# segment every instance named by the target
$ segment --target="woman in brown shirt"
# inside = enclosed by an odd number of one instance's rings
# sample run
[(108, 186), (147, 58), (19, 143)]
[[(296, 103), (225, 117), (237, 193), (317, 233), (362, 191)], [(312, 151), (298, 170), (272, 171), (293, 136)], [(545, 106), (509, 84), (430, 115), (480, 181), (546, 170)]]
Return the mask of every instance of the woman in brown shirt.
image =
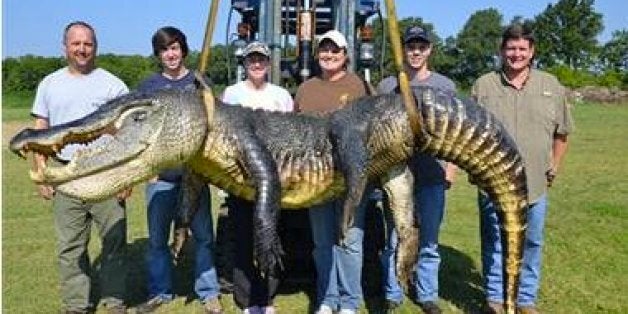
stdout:
[[(362, 247), (364, 216), (364, 206), (360, 205), (356, 211), (355, 224), (347, 231), (346, 240), (347, 246), (343, 247), (337, 246), (337, 223), (342, 207), (339, 201), (334, 201), (310, 208), (309, 215), (314, 245), (313, 255), (317, 271), (317, 309), (316, 313), (325, 314), (339, 311), (344, 314), (356, 313), (362, 299), (361, 281), (362, 261)], [(320, 37), (317, 52), (318, 61), (321, 71), (320, 75), (304, 82), (298, 89), (295, 98), (295, 110), (302, 112), (318, 113), (327, 114), (343, 107), (350, 101), (366, 95), (366, 90), (363, 81), (356, 75), (347, 71), (347, 65), (349, 61), (347, 55), (347, 41), (341, 33), (335, 30), (331, 30)]]

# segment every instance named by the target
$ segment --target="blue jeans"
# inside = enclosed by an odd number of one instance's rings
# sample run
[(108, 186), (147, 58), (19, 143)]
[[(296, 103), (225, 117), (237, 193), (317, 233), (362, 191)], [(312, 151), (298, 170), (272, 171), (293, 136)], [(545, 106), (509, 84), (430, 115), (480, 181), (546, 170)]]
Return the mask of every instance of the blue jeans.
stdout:
[[(518, 306), (531, 306), (536, 304), (540, 279), (544, 222), (547, 208), (547, 196), (544, 195), (534, 203), (530, 205), (527, 216), (527, 228), (524, 241), (523, 256), (517, 302)], [(480, 193), (478, 198), (480, 211), (480, 221), (482, 261), (482, 269), (485, 282), (485, 287), (488, 301), (502, 303), (504, 299), (503, 280), (503, 267), (501, 238), (495, 204), (484, 193)]]
[[(174, 296), (172, 290), (172, 257), (168, 243), (172, 224), (177, 215), (180, 184), (158, 180), (153, 183), (148, 183), (146, 190), (146, 199), (148, 206), (148, 221), (149, 243), (146, 257), (148, 269), (148, 283), (149, 299), (159, 297), (166, 301), (172, 300)], [(219, 287), (216, 270), (213, 259), (213, 248), (214, 244), (211, 212), (209, 208), (209, 189), (205, 187), (200, 200), (200, 206), (193, 218), (190, 227), (195, 243), (195, 278), (194, 289), (201, 301), (216, 298), (219, 294)]]
[(362, 243), (364, 232), (364, 226), (365, 208), (368, 202), (369, 188), (355, 212), (354, 225), (348, 229), (345, 241), (346, 247), (337, 246), (337, 232), (338, 220), (342, 215), (342, 201), (334, 201), (309, 208), (309, 215), (314, 245), (313, 255), (317, 273), (317, 306), (324, 304), (334, 309), (347, 309), (358, 310), (362, 298), (361, 277), (363, 257)]
[[(420, 227), (419, 259), (415, 268), (414, 285), (417, 294), (416, 298), (418, 302), (436, 301), (438, 297), (438, 276), (440, 261), (440, 255), (438, 249), (438, 238), (445, 207), (445, 184), (434, 184), (432, 185), (415, 185), (415, 212), (419, 214)], [(395, 256), (398, 238), (391, 215), (385, 210), (386, 232), (386, 244), (381, 256), (381, 262), (383, 269), (385, 299), (400, 303), (403, 299), (403, 292), (397, 280)]]

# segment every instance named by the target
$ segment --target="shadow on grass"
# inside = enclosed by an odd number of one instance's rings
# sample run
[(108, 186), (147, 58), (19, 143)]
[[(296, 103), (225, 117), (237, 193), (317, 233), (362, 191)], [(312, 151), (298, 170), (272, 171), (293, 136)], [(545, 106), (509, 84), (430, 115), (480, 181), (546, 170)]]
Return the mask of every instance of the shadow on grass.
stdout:
[[(469, 256), (454, 248), (446, 245), (440, 245), (441, 262), (439, 276), (439, 297), (444, 300), (452, 304), (464, 313), (479, 313), (481, 308), (484, 297), (482, 286), (481, 274), (479, 270), (475, 268), (473, 261)], [(363, 284), (365, 296), (365, 303), (369, 313), (385, 313), (385, 298), (381, 283), (381, 269), (378, 264), (373, 264), (373, 260), (368, 261), (367, 257), (369, 253), (365, 250), (365, 270), (363, 273)], [(411, 289), (410, 294), (406, 296), (406, 303), (410, 302), (418, 305), (414, 299), (417, 292)], [(396, 313), (406, 313), (414, 308), (406, 304), (404, 307), (396, 311)], [(416, 311), (420, 311), (417, 307)]]
[[(480, 270), (475, 268), (473, 261), (469, 256), (454, 248), (446, 245), (440, 245), (441, 261), (439, 276), (439, 290), (440, 298), (452, 304), (466, 313), (479, 313), (484, 297)], [(295, 229), (282, 229), (285, 241), (285, 248), (289, 253), (284, 260), (286, 268), (277, 295), (291, 295), (304, 292), (308, 299), (310, 313), (315, 312), (316, 300), (316, 273), (311, 254), (312, 245), (309, 231), (301, 230), (296, 238), (293, 233)], [(364, 261), (362, 275), (362, 283), (365, 306), (369, 313), (384, 313), (385, 302), (382, 287), (382, 271), (379, 259), (379, 253), (383, 244), (383, 230), (375, 223), (381, 219), (376, 210), (374, 215), (367, 215), (366, 224), (369, 228), (364, 237)], [(128, 261), (127, 294), (127, 305), (133, 307), (146, 301), (147, 295), (147, 276), (145, 258), (148, 242), (148, 238), (141, 238), (128, 245), (127, 254)], [(186, 297), (186, 304), (195, 300), (193, 271), (194, 263), (193, 237), (184, 246), (184, 257), (173, 273), (173, 289), (176, 297)], [(230, 282), (229, 267), (222, 268), (221, 261), (233, 259), (232, 252), (217, 253), (218, 271), (221, 281), (223, 297), (230, 292), (229, 286)], [(291, 219), (300, 220), (302, 225), (304, 217), (282, 217), (284, 225), (293, 226)], [(94, 279), (99, 277), (100, 256), (94, 262)], [(94, 301), (99, 300), (100, 290), (96, 280), (93, 287)], [(231, 233), (218, 231), (218, 237)], [(415, 294), (411, 292), (407, 299), (412, 299)]]
[[(145, 253), (148, 241), (146, 237), (135, 241), (127, 245), (127, 271), (126, 286), (127, 294), (125, 299), (127, 306), (134, 306), (145, 301), (147, 294), (146, 280)], [(92, 280), (91, 294), (90, 298), (93, 304), (98, 304), (102, 296), (101, 293), (100, 280)], [(101, 277), (101, 269), (102, 255), (98, 254), (93, 263), (93, 272), (91, 277), (95, 279)]]
[(439, 293), (441, 299), (449, 301), (465, 313), (478, 313), (482, 305), (484, 297), (482, 286), (481, 270), (475, 268), (473, 261), (469, 256), (458, 250), (452, 247), (440, 244), (441, 262), (439, 276)]
[[(128, 270), (126, 283), (127, 287), (126, 304), (132, 308), (142, 303), (147, 301), (148, 296), (146, 260), (145, 256), (148, 245), (148, 238), (140, 238), (127, 245), (127, 268)], [(185, 303), (190, 303), (196, 299), (196, 295), (194, 291), (194, 239), (190, 238), (186, 243), (183, 249), (184, 253), (181, 260), (174, 268), (172, 281), (175, 298), (182, 297), (186, 298)], [(92, 283), (92, 301), (97, 304), (101, 297), (101, 291), (98, 280)], [(99, 278), (100, 274), (101, 255), (98, 255), (94, 262), (94, 268), (93, 278)]]

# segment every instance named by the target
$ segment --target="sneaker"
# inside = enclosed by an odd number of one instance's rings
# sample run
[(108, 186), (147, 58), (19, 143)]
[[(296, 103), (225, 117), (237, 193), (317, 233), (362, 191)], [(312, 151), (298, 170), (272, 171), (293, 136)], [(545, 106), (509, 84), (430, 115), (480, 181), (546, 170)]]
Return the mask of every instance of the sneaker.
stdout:
[(263, 314), (263, 309), (258, 306), (251, 306), (253, 307), (249, 307), (245, 309), (244, 309), (242, 313), (245, 314)]
[(486, 314), (505, 314), (505, 312), (504, 307), (502, 303), (488, 301), (484, 306), (481, 311), (481, 313)]
[(203, 304), (204, 313), (207, 314), (221, 314), (223, 313), (223, 309), (221, 304), (219, 298), (211, 298), (213, 299), (205, 300)]
[(140, 314), (147, 313), (153, 313), (162, 305), (167, 303), (167, 301), (162, 298), (158, 296), (157, 297), (153, 297), (153, 298), (144, 303), (139, 305), (136, 310), (136, 313)]
[(85, 314), (90, 313), (89, 310), (73, 309), (68, 309), (66, 310), (61, 312), (61, 313), (66, 314)]
[(107, 313), (110, 314), (127, 314), (127, 309), (125, 305), (121, 304), (120, 305), (116, 305), (109, 307), (107, 307)]
[(517, 307), (517, 313), (520, 314), (541, 314), (535, 306), (520, 306), (522, 307)]
[(276, 314), (276, 310), (274, 306), (271, 305), (264, 307), (262, 310), (264, 314)]
[(353, 309), (342, 309), (337, 313), (340, 314), (357, 314), (357, 311)]
[(433, 301), (425, 301), (427, 302), (423, 302), (419, 303), (419, 306), (425, 314), (441, 314), (442, 312), (439, 306)]
[(330, 306), (323, 304), (322, 304), (315, 313), (316, 314), (333, 314), (333, 311)]

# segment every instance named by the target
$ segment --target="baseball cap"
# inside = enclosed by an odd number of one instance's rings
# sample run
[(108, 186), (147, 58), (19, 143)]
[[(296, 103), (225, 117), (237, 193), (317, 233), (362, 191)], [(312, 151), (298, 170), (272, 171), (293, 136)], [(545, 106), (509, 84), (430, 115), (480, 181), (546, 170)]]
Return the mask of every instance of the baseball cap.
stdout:
[(263, 55), (267, 57), (270, 57), (270, 51), (269, 47), (265, 44), (261, 42), (257, 41), (256, 41), (249, 43), (244, 49), (242, 55), (245, 57), (253, 53), (258, 53)]
[(343, 34), (336, 30), (330, 30), (319, 37), (318, 43), (320, 44), (323, 40), (330, 40), (340, 48), (347, 48), (348, 45), (345, 37)]
[(406, 43), (413, 40), (425, 41), (426, 42), (431, 43), (430, 37), (427, 31), (421, 27), (417, 26), (411, 26), (406, 29), (403, 38), (404, 43)]

